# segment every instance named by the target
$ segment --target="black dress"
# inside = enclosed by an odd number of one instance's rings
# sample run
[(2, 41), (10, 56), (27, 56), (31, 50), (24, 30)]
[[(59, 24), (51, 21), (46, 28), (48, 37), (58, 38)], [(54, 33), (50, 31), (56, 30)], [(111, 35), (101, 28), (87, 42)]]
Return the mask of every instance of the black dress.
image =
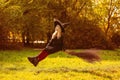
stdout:
[(50, 44), (49, 42), (45, 49), (48, 53), (49, 54), (51, 54), (59, 51), (63, 49), (63, 37), (61, 37), (58, 39), (56, 38), (58, 37), (54, 38), (51, 42), (50, 40)]
[[(51, 54), (57, 52), (61, 50), (63, 50), (63, 34), (62, 34), (60, 38), (58, 40), (57, 37), (51, 40), (50, 40), (45, 49), (48, 53), (49, 54)], [(62, 33), (66, 32), (65, 31), (64, 28), (60, 22), (59, 21), (55, 21), (54, 23), (55, 29), (57, 25), (59, 25), (61, 29)]]

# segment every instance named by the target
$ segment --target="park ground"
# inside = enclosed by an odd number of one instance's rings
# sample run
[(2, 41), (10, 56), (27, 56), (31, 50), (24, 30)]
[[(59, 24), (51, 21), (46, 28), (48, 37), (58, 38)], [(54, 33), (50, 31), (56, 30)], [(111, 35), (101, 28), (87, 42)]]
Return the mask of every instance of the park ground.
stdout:
[[(102, 59), (100, 62), (90, 63), (87, 62), (80, 58), (74, 56), (68, 55), (68, 54), (64, 52), (60, 52), (50, 55), (45, 59), (39, 63), (37, 67), (35, 67), (31, 64), (28, 62), (27, 57), (30, 56), (35, 56), (42, 50), (32, 49), (25, 49), (21, 50), (16, 50), (8, 51), (10, 50), (0, 51), (0, 80), (120, 80), (120, 49), (114, 50), (115, 51), (109, 50), (100, 50), (100, 52), (99, 53)], [(77, 51), (83, 51), (81, 50), (74, 50)]]

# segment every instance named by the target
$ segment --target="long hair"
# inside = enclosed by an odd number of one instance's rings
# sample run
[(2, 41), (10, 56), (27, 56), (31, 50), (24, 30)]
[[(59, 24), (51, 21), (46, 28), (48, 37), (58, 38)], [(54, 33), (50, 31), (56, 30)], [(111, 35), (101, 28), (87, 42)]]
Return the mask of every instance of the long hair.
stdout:
[(63, 33), (64, 32), (65, 32), (64, 28), (60, 22), (56, 21), (54, 21), (54, 26), (55, 28), (58, 24), (59, 25)]

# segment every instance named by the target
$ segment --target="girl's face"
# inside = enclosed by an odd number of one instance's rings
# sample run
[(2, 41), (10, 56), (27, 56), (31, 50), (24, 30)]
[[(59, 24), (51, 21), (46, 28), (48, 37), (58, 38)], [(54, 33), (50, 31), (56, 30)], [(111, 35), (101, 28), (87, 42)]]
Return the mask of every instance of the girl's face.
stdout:
[(55, 18), (52, 20), (57, 21), (57, 19)]

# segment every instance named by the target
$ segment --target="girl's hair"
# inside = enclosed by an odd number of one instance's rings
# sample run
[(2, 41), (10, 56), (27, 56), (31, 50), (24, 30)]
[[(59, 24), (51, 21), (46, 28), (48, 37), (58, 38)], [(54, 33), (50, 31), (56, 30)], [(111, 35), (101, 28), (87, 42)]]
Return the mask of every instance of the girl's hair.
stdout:
[(54, 26), (55, 28), (58, 24), (61, 28), (62, 32), (65, 32), (64, 28), (60, 22), (56, 21), (54, 22)]

